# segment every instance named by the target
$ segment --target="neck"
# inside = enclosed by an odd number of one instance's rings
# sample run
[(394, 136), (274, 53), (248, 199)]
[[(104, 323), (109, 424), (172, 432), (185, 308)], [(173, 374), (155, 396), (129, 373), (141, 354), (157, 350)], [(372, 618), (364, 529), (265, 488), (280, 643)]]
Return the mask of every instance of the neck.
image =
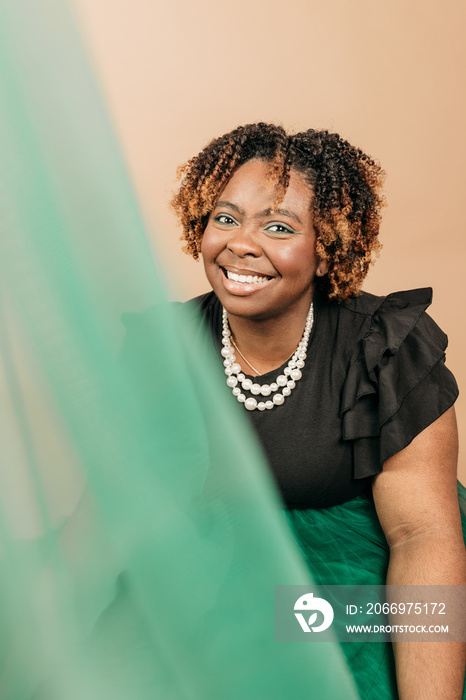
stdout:
[[(310, 301), (300, 309), (282, 316), (260, 320), (255, 320), (238, 316), (228, 316), (229, 324), (234, 341), (247, 360), (255, 367), (259, 374), (264, 374), (280, 367), (295, 351), (302, 337), (310, 305)], [(237, 360), (245, 373), (256, 375), (251, 367), (247, 366), (242, 358), (238, 356)]]

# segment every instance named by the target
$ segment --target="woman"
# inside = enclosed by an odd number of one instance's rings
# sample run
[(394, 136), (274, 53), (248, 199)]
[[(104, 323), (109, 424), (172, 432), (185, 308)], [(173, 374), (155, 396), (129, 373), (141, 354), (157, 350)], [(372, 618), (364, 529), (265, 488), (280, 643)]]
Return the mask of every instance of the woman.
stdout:
[[(377, 252), (383, 171), (372, 159), (335, 134), (311, 130), (290, 136), (280, 127), (261, 123), (241, 127), (215, 140), (180, 169), (181, 186), (172, 203), (182, 225), (187, 252), (197, 259), (201, 253), (212, 292), (195, 300), (220, 352), (232, 398), (244, 406), (264, 449), (288, 511), (289, 519), (317, 580), (325, 583), (466, 584), (466, 562), (456, 484), (457, 434), (453, 404), (457, 396), (456, 382), (443, 363), (447, 338), (425, 312), (431, 301), (431, 290), (423, 289), (377, 297), (359, 292), (369, 265)], [(464, 648), (457, 644), (398, 644), (394, 645), (396, 681), (387, 645), (347, 644), (345, 651), (353, 668), (362, 697), (395, 698), (432, 698), (461, 698), (464, 678)]]

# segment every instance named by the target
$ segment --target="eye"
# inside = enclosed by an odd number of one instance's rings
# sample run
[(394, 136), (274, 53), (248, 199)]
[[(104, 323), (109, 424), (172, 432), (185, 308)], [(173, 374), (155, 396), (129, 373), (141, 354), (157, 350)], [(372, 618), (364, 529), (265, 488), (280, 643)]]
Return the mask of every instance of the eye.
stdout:
[(282, 223), (275, 222), (275, 223), (270, 224), (264, 229), (268, 232), (282, 234), (293, 234), (298, 233), (290, 227)]
[(230, 215), (224, 214), (219, 214), (214, 217), (214, 221), (222, 225), (226, 226), (237, 225), (237, 221), (232, 217)]

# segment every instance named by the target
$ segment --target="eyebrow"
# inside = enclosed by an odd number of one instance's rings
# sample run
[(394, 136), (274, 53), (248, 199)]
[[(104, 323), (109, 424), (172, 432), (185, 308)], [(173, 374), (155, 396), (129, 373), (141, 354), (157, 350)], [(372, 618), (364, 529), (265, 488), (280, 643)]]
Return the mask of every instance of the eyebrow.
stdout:
[[(276, 214), (288, 217), (296, 221), (300, 224), (302, 223), (299, 217), (293, 212), (287, 209), (282, 208), (278, 208), (273, 210), (270, 208), (268, 208), (255, 215), (254, 219), (259, 219), (272, 214)], [(215, 208), (227, 208), (231, 210), (242, 216), (245, 216), (245, 211), (234, 203), (227, 201), (222, 200), (217, 202)]]
[(265, 216), (268, 216), (272, 214), (276, 214), (284, 216), (291, 218), (301, 224), (302, 223), (299, 217), (293, 211), (282, 208), (279, 208), (272, 210), (268, 208), (257, 214), (255, 218), (261, 218)]
[(234, 211), (240, 215), (243, 216), (245, 215), (245, 211), (233, 203), (226, 201), (218, 201), (215, 206), (215, 209), (219, 208), (228, 208)]

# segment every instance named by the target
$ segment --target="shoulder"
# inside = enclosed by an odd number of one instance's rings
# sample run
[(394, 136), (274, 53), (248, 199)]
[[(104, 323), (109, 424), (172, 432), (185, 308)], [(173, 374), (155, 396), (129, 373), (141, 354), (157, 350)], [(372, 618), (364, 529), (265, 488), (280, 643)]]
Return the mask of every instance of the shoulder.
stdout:
[(425, 312), (432, 302), (432, 288), (422, 288), (418, 289), (398, 291), (384, 296), (379, 296), (366, 292), (339, 304), (328, 304), (329, 315), (336, 317), (339, 331), (350, 343), (362, 344), (369, 354), (383, 353), (387, 351), (394, 354), (409, 334), (414, 331), (415, 335), (425, 335), (427, 340), (435, 342), (445, 348), (447, 343), (447, 337)]
[(367, 292), (363, 292), (358, 296), (343, 302), (339, 305), (341, 313), (350, 315), (372, 317), (378, 318), (392, 316), (395, 318), (405, 318), (408, 314), (410, 318), (417, 318), (431, 305), (433, 293), (431, 287), (408, 290), (397, 291), (384, 296), (378, 296)]
[(345, 304), (345, 313), (366, 315), (369, 320), (365, 332), (361, 338), (360, 350), (363, 354), (365, 363), (370, 374), (386, 357), (408, 353), (423, 358), (431, 365), (443, 358), (448, 342), (447, 336), (426, 312), (432, 301), (432, 287), (395, 292), (381, 298), (367, 293)]
[(134, 332), (139, 329), (142, 329), (163, 319), (169, 316), (173, 317), (182, 316), (184, 320), (199, 318), (199, 316), (209, 315), (219, 304), (218, 300), (214, 293), (210, 292), (191, 299), (185, 302), (173, 301), (163, 301), (153, 305), (141, 311), (124, 313), (121, 317), (121, 321), (127, 332)]
[(405, 338), (421, 319), (432, 300), (432, 288), (410, 290), (394, 292), (385, 296), (379, 296), (365, 292), (344, 302), (337, 303), (316, 297), (316, 318), (321, 317), (320, 327), (325, 336), (325, 345), (334, 347), (334, 357), (338, 358), (343, 365), (354, 362), (361, 353), (370, 355), (369, 361), (373, 366), (388, 348), (395, 352)]
[[(389, 377), (391, 385), (405, 385), (413, 388), (440, 360), (444, 360), (448, 339), (446, 335), (425, 311), (432, 302), (432, 288), (422, 288), (397, 292), (381, 297), (366, 293), (341, 305), (343, 317), (364, 316), (366, 320), (364, 330), (354, 347), (348, 377), (354, 381), (348, 381), (347, 388), (353, 384), (359, 385), (358, 391), (354, 385), (344, 401), (344, 410), (348, 410), (364, 395), (373, 393), (383, 380), (386, 389)], [(363, 390), (361, 384), (367, 387)]]
[(183, 313), (189, 316), (190, 315), (199, 317), (199, 313), (203, 317), (208, 316), (216, 311), (220, 305), (220, 303), (214, 292), (212, 291), (193, 298), (187, 301), (182, 304), (183, 309)]
[(185, 326), (196, 338), (200, 333), (201, 337), (207, 330), (210, 338), (215, 338), (218, 329), (221, 328), (222, 316), (222, 306), (219, 300), (213, 291), (193, 298), (182, 304), (180, 312)]
[(343, 393), (341, 411), (343, 418), (345, 439), (367, 441), (361, 444), (361, 475), (375, 474), (369, 459), (362, 459), (362, 447), (369, 448), (368, 438), (380, 438), (371, 446), (379, 452), (377, 471), (388, 458), (408, 445), (412, 439), (445, 412), (456, 400), (458, 390), (454, 377), (445, 365), (445, 354), (448, 338), (426, 311), (432, 300), (432, 288), (425, 288), (392, 293), (383, 298), (367, 294), (345, 303), (345, 313), (350, 315), (367, 314), (365, 329), (353, 349)]
[(124, 336), (123, 343), (120, 353), (120, 357), (130, 349), (145, 344), (148, 348), (162, 328), (176, 329), (184, 335), (191, 334), (194, 338), (203, 327), (214, 325), (221, 312), (221, 305), (214, 293), (211, 292), (191, 299), (186, 302), (161, 301), (141, 311), (125, 312), (121, 317), (121, 321), (126, 331)]

